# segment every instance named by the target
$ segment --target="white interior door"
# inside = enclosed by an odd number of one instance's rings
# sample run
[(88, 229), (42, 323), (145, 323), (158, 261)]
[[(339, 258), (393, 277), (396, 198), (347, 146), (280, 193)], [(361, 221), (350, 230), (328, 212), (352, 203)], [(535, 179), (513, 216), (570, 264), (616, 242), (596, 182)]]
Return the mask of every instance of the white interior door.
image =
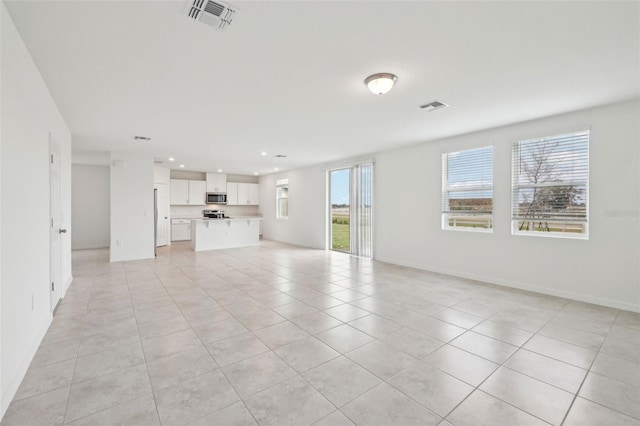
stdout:
[(170, 224), (169, 217), (169, 198), (167, 184), (155, 184), (154, 186), (157, 191), (157, 207), (158, 211), (157, 226), (157, 237), (156, 246), (166, 246), (169, 242), (169, 228)]
[(50, 302), (51, 311), (54, 311), (61, 298), (61, 234), (68, 232), (61, 226), (61, 205), (60, 148), (50, 137), (50, 289)]

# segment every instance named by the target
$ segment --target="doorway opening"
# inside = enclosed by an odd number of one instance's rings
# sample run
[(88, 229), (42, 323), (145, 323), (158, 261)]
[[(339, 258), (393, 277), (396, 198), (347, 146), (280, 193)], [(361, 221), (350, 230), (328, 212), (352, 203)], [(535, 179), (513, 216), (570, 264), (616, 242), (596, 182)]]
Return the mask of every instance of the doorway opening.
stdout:
[(350, 253), (350, 170), (349, 168), (330, 171), (330, 181), (331, 225), (330, 229), (331, 235), (331, 249), (334, 250)]
[(329, 247), (333, 250), (345, 252), (359, 257), (373, 258), (373, 162), (369, 161), (342, 168), (328, 171), (329, 189), (329, 208), (330, 212), (329, 219), (330, 223), (329, 230)]

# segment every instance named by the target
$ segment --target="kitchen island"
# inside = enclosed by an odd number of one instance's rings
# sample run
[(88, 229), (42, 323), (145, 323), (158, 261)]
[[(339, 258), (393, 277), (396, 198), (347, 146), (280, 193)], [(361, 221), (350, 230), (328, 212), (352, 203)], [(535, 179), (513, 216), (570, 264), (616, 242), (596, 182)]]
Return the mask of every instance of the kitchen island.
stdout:
[(261, 217), (249, 216), (251, 217), (236, 217), (220, 219), (191, 219), (191, 235), (192, 247), (194, 251), (199, 251), (242, 247), (258, 245), (259, 241), (260, 225)]

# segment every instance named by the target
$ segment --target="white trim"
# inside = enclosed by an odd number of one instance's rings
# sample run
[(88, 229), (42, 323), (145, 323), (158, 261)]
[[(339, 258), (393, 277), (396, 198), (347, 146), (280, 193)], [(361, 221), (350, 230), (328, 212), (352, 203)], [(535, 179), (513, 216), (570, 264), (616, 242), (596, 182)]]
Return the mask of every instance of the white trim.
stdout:
[(629, 311), (640, 313), (640, 304), (625, 303), (603, 298), (597, 297), (586, 296), (580, 293), (557, 290), (552, 288), (533, 285), (507, 280), (467, 273), (446, 268), (440, 268), (429, 265), (422, 265), (386, 257), (375, 259), (378, 261), (429, 271), (483, 282), (500, 286), (518, 289), (542, 294), (583, 302)]
[(70, 286), (73, 280), (73, 275), (70, 275), (69, 278), (65, 284), (65, 285), (62, 290), (62, 298), (63, 300), (66, 295), (66, 293)]
[(0, 419), (3, 417), (19, 388), (36, 353), (53, 320), (53, 315), (49, 312), (46, 317), (46, 321), (38, 332), (27, 353), (19, 367), (12, 378), (9, 379), (9, 384), (1, 396)]

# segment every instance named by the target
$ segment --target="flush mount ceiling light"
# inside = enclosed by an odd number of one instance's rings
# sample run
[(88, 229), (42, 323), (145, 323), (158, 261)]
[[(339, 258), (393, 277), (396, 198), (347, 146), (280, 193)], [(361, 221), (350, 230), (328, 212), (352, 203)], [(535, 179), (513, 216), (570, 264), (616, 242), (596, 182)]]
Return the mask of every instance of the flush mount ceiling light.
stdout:
[(395, 83), (399, 79), (394, 74), (388, 73), (378, 73), (367, 77), (364, 81), (367, 86), (372, 93), (380, 95), (385, 94), (391, 90)]

